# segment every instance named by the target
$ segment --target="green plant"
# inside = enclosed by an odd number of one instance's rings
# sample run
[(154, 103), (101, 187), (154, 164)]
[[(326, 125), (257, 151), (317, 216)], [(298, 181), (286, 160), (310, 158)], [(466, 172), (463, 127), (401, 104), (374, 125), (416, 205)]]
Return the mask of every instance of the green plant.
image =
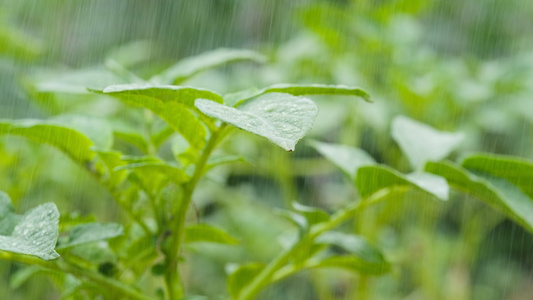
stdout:
[[(301, 95), (324, 94), (355, 96), (370, 100), (368, 94), (359, 88), (328, 85), (275, 85), (261, 89), (252, 89), (221, 96), (213, 91), (179, 85), (199, 72), (229, 62), (242, 60), (265, 61), (262, 56), (250, 51), (222, 49), (180, 62), (146, 82), (114, 62), (106, 63), (121, 80), (131, 82), (99, 88), (88, 85), (97, 99), (111, 96), (130, 108), (121, 117), (120, 121), (73, 114), (56, 116), (48, 120), (4, 120), (0, 122), (0, 134), (17, 135), (58, 148), (104, 187), (130, 220), (125, 226), (114, 223), (100, 223), (93, 219), (67, 214), (62, 220), (53, 203), (43, 204), (21, 215), (16, 214), (7, 193), (0, 194), (0, 258), (33, 266), (17, 276), (19, 282), (38, 272), (53, 273), (64, 298), (83, 299), (100, 296), (112, 299), (188, 299), (179, 265), (187, 265), (183, 253), (186, 245), (202, 242), (234, 245), (240, 242), (221, 227), (201, 222), (188, 222), (188, 215), (194, 208), (193, 198), (200, 182), (216, 166), (246, 160), (238, 155), (215, 153), (224, 140), (238, 128), (265, 138), (287, 151), (293, 151), (297, 142), (308, 133), (318, 112), (315, 103)], [(377, 230), (395, 218), (395, 209), (399, 204), (424, 206), (433, 199), (448, 201), (450, 188), (487, 203), (528, 230), (533, 232), (533, 192), (530, 185), (533, 163), (514, 157), (479, 154), (467, 156), (458, 164), (445, 160), (457, 147), (464, 137), (460, 134), (441, 132), (405, 117), (396, 117), (392, 124), (392, 136), (405, 154), (414, 172), (406, 175), (388, 166), (379, 164), (363, 150), (343, 145), (311, 141), (309, 145), (341, 169), (359, 194), (344, 207), (330, 214), (321, 209), (292, 201), (276, 212), (295, 226), (284, 239), (281, 252), (269, 262), (252, 262), (229, 268), (228, 288), (231, 299), (254, 299), (267, 287), (300, 271), (324, 268), (341, 268), (359, 274), (357, 293), (360, 298), (370, 298), (370, 276), (389, 273), (399, 261), (388, 259), (381, 247)], [(487, 219), (487, 209), (481, 207), (469, 214), (462, 241), (464, 249), (477, 249), (482, 238), (501, 218)], [(76, 86), (48, 84), (40, 89), (81, 92)], [(437, 220), (429, 213), (422, 224), (430, 228)], [(349, 231), (341, 226), (354, 217), (357, 225)], [(475, 250), (465, 255), (475, 256)]]
[[(316, 105), (312, 101), (299, 96), (307, 94), (335, 94), (359, 96), (369, 100), (368, 95), (360, 89), (341, 86), (311, 85), (276, 85), (258, 90), (251, 90), (223, 96), (209, 90), (165, 84), (178, 84), (199, 72), (231, 61), (244, 60), (262, 61), (263, 57), (250, 51), (221, 49), (195, 58), (184, 60), (147, 82), (109, 86), (101, 90), (92, 89), (94, 93), (111, 96), (130, 106), (143, 108), (142, 135), (132, 132), (126, 133), (116, 130), (103, 120), (79, 115), (57, 116), (49, 120), (5, 120), (0, 123), (1, 134), (17, 135), (56, 147), (89, 172), (109, 193), (134, 222), (125, 233), (122, 226), (114, 223), (84, 223), (82, 219), (72, 219), (65, 225), (58, 224), (59, 214), (54, 204), (50, 203), (39, 206), (21, 216), (15, 214), (7, 195), (2, 194), (2, 251), (2, 258), (39, 266), (47, 270), (58, 270), (64, 273), (65, 288), (73, 292), (82, 290), (91, 295), (103, 293), (109, 296), (140, 299), (150, 298), (151, 292), (139, 290), (133, 283), (151, 269), (153, 276), (163, 276), (166, 289), (166, 299), (182, 299), (185, 294), (178, 269), (182, 244), (202, 241), (233, 244), (237, 241), (219, 228), (205, 224), (187, 225), (186, 219), (197, 184), (207, 171), (221, 164), (241, 160), (233, 156), (210, 157), (212, 153), (225, 137), (236, 127), (264, 137), (288, 151), (294, 150), (295, 145), (309, 130), (317, 113)], [(181, 137), (173, 147), (175, 158), (173, 162), (165, 161), (156, 155), (165, 141), (175, 132)], [(128, 156), (112, 149), (114, 135), (137, 147), (142, 155)], [(249, 298), (270, 279), (268, 274), (243, 298)], [(134, 281), (130, 278), (128, 284), (119, 279), (126, 271), (133, 272)], [(118, 67), (119, 73), (139, 82), (137, 77)], [(324, 229), (315, 233), (312, 239), (325, 231)], [(108, 240), (108, 243), (98, 244), (93, 242)]]

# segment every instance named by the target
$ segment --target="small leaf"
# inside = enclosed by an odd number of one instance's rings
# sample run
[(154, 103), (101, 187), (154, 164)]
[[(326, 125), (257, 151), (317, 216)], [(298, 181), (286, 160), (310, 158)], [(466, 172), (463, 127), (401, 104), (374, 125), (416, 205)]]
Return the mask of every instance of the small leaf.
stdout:
[(307, 206), (301, 204), (297, 202), (293, 202), (292, 205), (296, 212), (297, 212), (306, 218), (307, 222), (310, 226), (312, 226), (319, 223), (326, 222), (330, 219), (330, 216), (324, 211), (320, 209), (315, 207)]
[(132, 170), (140, 172), (139, 175), (143, 176), (148, 177), (156, 173), (165, 177), (174, 182), (178, 184), (188, 181), (188, 175), (183, 171), (179, 168), (168, 163), (156, 161), (157, 162), (145, 162), (133, 163), (117, 167), (114, 169), (115, 171), (126, 170)]
[(301, 97), (297, 97), (286, 94), (276, 93), (272, 93), (257, 98), (238, 109), (202, 99), (196, 100), (196, 106), (205, 114), (250, 132), (264, 137), (286, 150), (293, 151), (297, 142), (306, 135), (311, 128), (318, 111), (317, 107), (311, 100)]
[(449, 162), (429, 162), (426, 166), (426, 171), (436, 174), (445, 178), (451, 186), (468, 194), (486, 203), (497, 210), (501, 212), (531, 232), (533, 232), (533, 201), (524, 194), (521, 190), (504, 179), (495, 177), (488, 174), (478, 173), (474, 174), (460, 167)]
[(284, 218), (298, 227), (299, 231), (299, 235), (302, 236), (308, 231), (310, 226), (305, 216), (302, 215), (295, 212), (289, 211), (287, 210), (277, 209), (276, 212), (278, 215)]
[(203, 71), (217, 67), (227, 63), (250, 60), (260, 63), (265, 63), (265, 57), (258, 53), (249, 50), (231, 49), (222, 48), (213, 51), (204, 53), (197, 56), (187, 58), (182, 60), (159, 75), (153, 77), (150, 81), (165, 84), (178, 84), (186, 80)]
[(265, 265), (261, 263), (251, 263), (239, 267), (237, 270), (230, 274), (227, 281), (228, 285), (229, 293), (233, 299), (237, 299), (242, 290), (262, 271)]
[(46, 269), (36, 265), (31, 265), (33, 266), (27, 266), (20, 269), (15, 272), (14, 274), (10, 275), (9, 281), (9, 285), (11, 289), (17, 289), (21, 287), (28, 279), (34, 275), (38, 274), (37, 273), (45, 271)]
[(122, 153), (115, 151), (104, 150), (95, 148), (90, 149), (97, 154), (99, 161), (105, 165), (107, 172), (107, 177), (108, 183), (110, 187), (115, 187), (122, 183), (127, 176), (127, 172), (123, 170), (121, 171), (116, 171), (115, 168), (128, 164), (121, 159)]
[(32, 120), (29, 119), (25, 120), (0, 120), (0, 134), (6, 134), (22, 136), (36, 142), (48, 144), (57, 148), (75, 160), (81, 163), (85, 163), (91, 160), (95, 154), (89, 149), (93, 144), (89, 138), (77, 131), (60, 124), (47, 121)]
[(357, 272), (364, 274), (375, 275), (379, 275), (388, 272), (390, 265), (386, 260), (381, 252), (359, 236), (337, 232), (327, 232), (317, 237), (316, 242), (330, 245), (342, 250), (345, 254), (332, 253), (315, 261), (310, 262), (308, 267), (319, 268), (331, 267), (338, 268), (342, 268)]
[(283, 93), (290, 94), (294, 96), (313, 95), (336, 95), (355, 96), (363, 98), (366, 101), (371, 102), (370, 95), (365, 91), (357, 87), (352, 87), (341, 85), (306, 84), (276, 84), (259, 90), (253, 89), (224, 96), (225, 103), (230, 106), (238, 106), (248, 100), (269, 93)]
[[(51, 260), (60, 256), (54, 250), (57, 241), (58, 233), (58, 227), (59, 213), (54, 203), (45, 203), (29, 211), (18, 218), (17, 223), (9, 235), (0, 235), (0, 250), (16, 253), (36, 256), (44, 260)], [(8, 208), (3, 211), (7, 215), (0, 215), (0, 222), (4, 223), (5, 217), (9, 218), (13, 210)], [(0, 192), (0, 198), (5, 209), (5, 198), (9, 199), (6, 194)]]
[(20, 216), (14, 213), (14, 209), (11, 203), (11, 200), (7, 194), (1, 191), (0, 192), (0, 235), (10, 236), (19, 221)]
[(416, 173), (405, 175), (389, 167), (382, 165), (378, 165), (374, 166), (365, 166), (358, 169), (355, 184), (362, 198), (367, 197), (383, 189), (401, 186), (408, 188), (412, 188), (430, 195), (440, 200), (447, 200), (449, 191), (448, 185), (445, 179), (441, 177), (426, 173)]
[(89, 223), (87, 224), (83, 224), (76, 226), (70, 230), (68, 238), (65, 242), (59, 244), (55, 249), (63, 249), (80, 245), (97, 241), (105, 240), (119, 236), (123, 234), (123, 228), (120, 224), (112, 223), (103, 224), (99, 223)]
[(402, 116), (398, 116), (392, 122), (392, 137), (399, 145), (407, 157), (412, 167), (418, 170), (422, 168), (427, 161), (438, 161), (448, 156), (451, 152), (457, 148), (462, 141), (464, 136), (460, 133), (453, 133), (438, 131), (431, 127)]
[(526, 194), (533, 199), (533, 161), (517, 157), (491, 154), (476, 154), (470, 156), (463, 160), (462, 166), (470, 170), (477, 171), (503, 178), (521, 189)]
[(219, 156), (213, 155), (215, 156), (210, 157), (207, 162), (207, 170), (211, 169), (215, 167), (223, 164), (234, 163), (239, 162), (250, 163), (246, 158), (240, 155), (217, 155)]
[(324, 143), (314, 141), (309, 144), (318, 151), (322, 155), (343, 171), (350, 179), (355, 180), (358, 169), (363, 166), (376, 164), (375, 160), (363, 150), (353, 147), (344, 145)]
[(220, 228), (215, 227), (211, 225), (203, 224), (194, 224), (186, 227), (185, 238), (185, 243), (202, 242), (208, 242), (224, 244), (235, 245), (239, 243), (239, 241), (231, 236)]
[(115, 85), (106, 87), (102, 92), (107, 95), (112, 96), (131, 106), (142, 107), (150, 110), (164, 120), (173, 129), (181, 134), (197, 149), (201, 148), (205, 144), (206, 130), (199, 119), (191, 112), (195, 99), (202, 98), (222, 103), (222, 97), (215, 93), (208, 90), (185, 87), (165, 85), (149, 85), (129, 84), (127, 85)]

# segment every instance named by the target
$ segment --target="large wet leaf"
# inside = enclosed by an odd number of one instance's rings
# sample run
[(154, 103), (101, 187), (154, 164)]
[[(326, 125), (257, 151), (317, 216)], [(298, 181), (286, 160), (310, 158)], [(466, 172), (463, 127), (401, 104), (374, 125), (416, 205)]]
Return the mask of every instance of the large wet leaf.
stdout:
[(283, 93), (290, 94), (294, 96), (313, 95), (336, 95), (355, 96), (360, 97), (366, 101), (370, 102), (371, 100), (370, 95), (365, 91), (357, 87), (353, 87), (341, 85), (308, 84), (277, 84), (261, 89), (251, 89), (223, 96), (225, 103), (229, 106), (238, 106), (248, 100), (269, 93)]
[(207, 100), (203, 99), (196, 100), (196, 106), (205, 114), (250, 132), (266, 138), (275, 144), (289, 151), (293, 151), (297, 142), (306, 135), (311, 128), (318, 111), (317, 107), (311, 100), (301, 97), (296, 97), (288, 94), (276, 93), (273, 93), (264, 95), (249, 102), (238, 109)]
[(51, 260), (60, 256), (53, 250), (57, 242), (58, 230), (59, 213), (54, 203), (45, 203), (29, 211), (25, 214), (21, 216), (15, 214), (8, 196), (4, 193), (0, 191), (0, 224), (6, 226), (1, 229), (0, 242), (0, 250), (16, 253), (30, 255), (38, 257), (44, 260)]
[(470, 156), (463, 160), (462, 166), (470, 170), (477, 171), (493, 175), (494, 176), (503, 178), (518, 187), (531, 198), (533, 198), (533, 161), (517, 157), (491, 154), (476, 154)]
[(62, 249), (76, 246), (97, 241), (105, 240), (119, 236), (123, 234), (123, 228), (120, 224), (112, 223), (103, 224), (101, 223), (89, 223), (87, 224), (81, 224), (76, 226), (72, 228), (69, 232), (68, 238), (61, 242), (56, 249)]
[(309, 144), (318, 151), (322, 155), (343, 171), (350, 179), (355, 180), (358, 169), (363, 166), (376, 164), (375, 160), (363, 150), (353, 147), (345, 145), (337, 144), (323, 143), (315, 141)]
[(260, 63), (265, 62), (265, 57), (259, 53), (248, 50), (232, 49), (222, 48), (216, 50), (204, 53), (197, 56), (186, 58), (180, 61), (159, 75), (153, 77), (150, 81), (165, 84), (178, 84), (203, 71), (223, 65), (223, 64), (240, 61), (254, 61)]
[(22, 136), (36, 142), (49, 144), (59, 149), (78, 162), (84, 163), (91, 160), (95, 154), (88, 149), (94, 144), (91, 140), (81, 133), (62, 124), (56, 122), (35, 120), (25, 119), (27, 120), (0, 120), (0, 135), (5, 134)]
[(312, 258), (306, 267), (311, 268), (343, 268), (363, 274), (374, 275), (379, 275), (385, 273), (390, 269), (390, 265), (380, 251), (365, 240), (359, 236), (337, 232), (328, 232), (321, 235), (316, 239), (316, 243), (329, 245), (333, 247), (332, 251), (321, 257)]
[(362, 198), (368, 197), (379, 191), (387, 188), (392, 189), (396, 187), (403, 187), (420, 191), (432, 196), (440, 200), (448, 200), (449, 186), (444, 178), (427, 173), (414, 173), (405, 175), (389, 167), (382, 165), (376, 165), (374, 166), (366, 166), (360, 167), (357, 173), (355, 184)]
[(206, 130), (200, 121), (190, 109), (194, 109), (194, 101), (199, 98), (208, 99), (217, 102), (222, 103), (222, 97), (211, 91), (203, 89), (198, 89), (190, 87), (172, 86), (170, 85), (129, 84), (125, 85), (115, 85), (106, 87), (102, 92), (107, 95), (115, 97), (128, 105), (145, 108), (150, 110), (166, 121), (171, 128), (183, 135), (192, 146), (198, 149), (202, 147), (205, 142)]
[(403, 116), (398, 116), (392, 122), (392, 137), (399, 145), (407, 157), (412, 167), (418, 170), (422, 169), (424, 165), (427, 161), (438, 161), (448, 156), (451, 152), (457, 148), (463, 139), (463, 135), (459, 133), (452, 133), (439, 131), (427, 125), (418, 122)]
[(504, 179), (481, 173), (472, 173), (461, 167), (449, 162), (429, 162), (426, 166), (426, 171), (436, 174), (445, 178), (451, 186), (468, 194), (486, 203), (515, 221), (533, 233), (533, 201), (516, 186)]
[(193, 225), (186, 226), (185, 239), (185, 243), (202, 242), (208, 242), (215, 243), (228, 244), (233, 245), (238, 244), (239, 241), (220, 228), (215, 227), (211, 225), (203, 224), (197, 224)]

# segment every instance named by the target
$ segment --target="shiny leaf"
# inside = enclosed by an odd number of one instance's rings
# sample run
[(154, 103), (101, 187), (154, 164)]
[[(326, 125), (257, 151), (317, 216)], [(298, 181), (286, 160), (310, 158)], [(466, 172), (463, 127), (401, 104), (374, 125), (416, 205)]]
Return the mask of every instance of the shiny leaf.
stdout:
[(301, 97), (297, 97), (286, 94), (276, 93), (271, 93), (255, 99), (249, 102), (238, 109), (216, 103), (212, 101), (202, 99), (196, 100), (196, 106), (205, 114), (250, 132), (266, 138), (275, 144), (289, 151), (293, 151), (297, 142), (306, 135), (310, 129), (317, 114), (318, 110), (316, 106), (311, 100)]

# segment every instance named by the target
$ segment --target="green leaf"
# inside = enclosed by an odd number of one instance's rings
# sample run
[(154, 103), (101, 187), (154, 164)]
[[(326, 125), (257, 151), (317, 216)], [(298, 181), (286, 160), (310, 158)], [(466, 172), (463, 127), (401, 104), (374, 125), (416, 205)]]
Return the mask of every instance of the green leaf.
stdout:
[(105, 167), (107, 171), (107, 181), (110, 187), (117, 187), (121, 183), (122, 183), (127, 176), (127, 171), (123, 170), (116, 171), (115, 169), (128, 163), (121, 159), (122, 153), (115, 151), (104, 150), (95, 148), (91, 148), (93, 152), (97, 153), (97, 156), (99, 160)]
[(533, 232), (533, 201), (518, 188), (504, 179), (495, 177), (488, 174), (478, 173), (474, 174), (456, 165), (449, 162), (429, 162), (426, 166), (426, 171), (436, 174), (445, 178), (451, 186), (468, 194), (486, 203), (495, 209), (501, 212), (531, 232)]
[(20, 216), (14, 213), (14, 209), (12, 205), (11, 200), (7, 194), (1, 191), (0, 192), (0, 235), (11, 235), (11, 234), (18, 223)]
[(33, 265), (31, 266), (26, 266), (16, 271), (14, 274), (10, 275), (9, 281), (9, 285), (11, 289), (17, 289), (21, 287), (24, 283), (28, 281), (29, 278), (36, 274), (41, 272), (45, 272), (46, 269), (42, 268), (41, 266)]
[(311, 100), (301, 97), (297, 97), (286, 94), (276, 93), (264, 95), (249, 102), (238, 109), (231, 107), (222, 105), (208, 100), (202, 99), (196, 100), (196, 106), (205, 114), (250, 132), (266, 138), (275, 144), (289, 151), (293, 151), (297, 142), (306, 135), (311, 128), (318, 111), (317, 107)]
[(414, 173), (405, 175), (389, 167), (382, 165), (378, 165), (374, 166), (366, 166), (360, 167), (357, 173), (355, 184), (361, 197), (365, 198), (379, 191), (387, 188), (402, 187), (413, 189), (423, 192), (443, 201), (448, 200), (449, 188), (447, 183), (444, 178), (427, 173)]
[(63, 124), (67, 127), (74, 129), (89, 138), (93, 142), (94, 146), (103, 149), (110, 149), (113, 144), (113, 131), (110, 125), (103, 119), (93, 117), (78, 115), (61, 115), (49, 120), (55, 123)]
[(185, 243), (202, 242), (210, 242), (215, 243), (235, 245), (239, 243), (237, 239), (231, 236), (226, 232), (219, 228), (215, 227), (211, 225), (203, 224), (196, 224), (194, 225), (190, 225), (186, 227), (185, 238)]
[(295, 212), (287, 210), (277, 209), (276, 212), (278, 215), (284, 218), (298, 227), (300, 237), (308, 231), (310, 226), (305, 216)]
[(206, 130), (200, 121), (190, 109), (194, 109), (194, 100), (200, 98), (208, 99), (217, 102), (222, 103), (222, 98), (217, 94), (208, 90), (185, 87), (165, 85), (160, 86), (152, 85), (126, 84), (128, 85), (115, 85), (106, 87), (102, 92), (107, 95), (112, 96), (131, 106), (142, 107), (150, 110), (166, 121), (171, 128), (183, 135), (191, 145), (197, 149), (201, 148), (205, 144)]
[(491, 154), (476, 154), (470, 156), (463, 160), (462, 166), (470, 170), (477, 171), (493, 175), (494, 176), (503, 178), (521, 189), (526, 194), (533, 199), (533, 161), (517, 157)]
[(223, 48), (204, 53), (197, 56), (187, 58), (180, 61), (159, 75), (153, 77), (150, 81), (165, 84), (178, 84), (186, 80), (203, 71), (217, 67), (227, 63), (242, 61), (254, 61), (259, 63), (263, 63), (267, 60), (263, 55), (249, 50), (231, 49)]
[(68, 239), (57, 246), (56, 249), (63, 249), (97, 241), (105, 240), (119, 236), (123, 235), (123, 229), (122, 225), (114, 223), (100, 224), (102, 223), (89, 223), (87, 224), (81, 224), (72, 228), (69, 232)]
[(175, 183), (179, 184), (187, 181), (189, 178), (187, 174), (179, 168), (168, 163), (157, 161), (152, 162), (143, 162), (133, 163), (117, 167), (114, 169), (115, 171), (126, 170), (133, 170), (139, 172), (139, 176), (144, 177), (150, 177), (154, 175), (162, 175)]
[(62, 72), (58, 75), (47, 76), (46, 79), (37, 82), (35, 88), (40, 92), (60, 93), (71, 94), (89, 94), (88, 88), (93, 89), (103, 89), (111, 83), (116, 84), (122, 84), (126, 83), (123, 79), (117, 76), (110, 71), (100, 67), (96, 68), (93, 68), (77, 70), (67, 70)]
[(292, 205), (295, 211), (301, 215), (306, 219), (309, 226), (312, 226), (319, 223), (326, 222), (330, 219), (330, 218), (329, 214), (319, 208), (308, 206), (303, 205), (297, 202), (293, 202)]
[(30, 36), (24, 31), (8, 25), (2, 18), (0, 25), (0, 56), (9, 56), (23, 60), (29, 60), (34, 58), (43, 52), (44, 48), (42, 42)]
[[(0, 250), (16, 253), (30, 255), (38, 257), (44, 260), (51, 260), (60, 256), (54, 250), (58, 236), (58, 227), (59, 213), (54, 203), (45, 203), (29, 211), (25, 214), (16, 218), (12, 218), (14, 210), (6, 205), (6, 199), (10, 201), (8, 196), (4, 193), (0, 191), (0, 203), (3, 208), (0, 217), (0, 223), (13, 227), (12, 231), (8, 234), (4, 235), (0, 235)], [(6, 230), (2, 229), (3, 234)]]
[(363, 166), (376, 164), (375, 160), (363, 150), (354, 147), (338, 144), (321, 143), (321, 142), (314, 141), (309, 144), (318, 151), (322, 155), (343, 171), (351, 180), (355, 180), (358, 169)]
[(212, 155), (208, 160), (206, 169), (208, 170), (220, 165), (224, 164), (233, 163), (239, 162), (250, 163), (246, 158), (240, 155)]
[(403, 116), (398, 116), (392, 122), (392, 137), (398, 144), (407, 157), (412, 167), (418, 170), (422, 169), (424, 165), (427, 161), (438, 161), (448, 156), (451, 152), (457, 148), (462, 141), (464, 136), (460, 133), (452, 133), (439, 131), (431, 127)]
[(92, 141), (84, 135), (77, 131), (60, 124), (52, 122), (27, 119), (25, 120), (0, 120), (0, 134), (6, 134), (22, 136), (36, 142), (49, 144), (59, 149), (76, 161), (81, 163), (85, 163), (89, 161), (93, 158), (94, 154), (89, 148), (93, 145)]
[(327, 255), (318, 259), (313, 258), (306, 267), (319, 268), (343, 268), (363, 274), (374, 275), (379, 275), (389, 271), (390, 265), (379, 250), (370, 244), (364, 239), (358, 236), (350, 234), (346, 234), (338, 232), (327, 232), (317, 237), (316, 242), (330, 245), (337, 249), (342, 250), (342, 254), (331, 252)]
[(225, 103), (229, 106), (238, 106), (244, 102), (256, 97), (269, 93), (283, 93), (290, 94), (294, 96), (313, 95), (336, 95), (355, 96), (363, 98), (366, 102), (371, 102), (370, 95), (365, 91), (357, 87), (352, 87), (341, 85), (308, 84), (276, 84), (259, 90), (253, 89), (239, 92), (227, 95), (224, 96)]
[(238, 269), (231, 273), (227, 280), (228, 284), (228, 289), (230, 294), (233, 299), (237, 299), (242, 290), (264, 269), (265, 265), (261, 263), (251, 263), (239, 267)]

